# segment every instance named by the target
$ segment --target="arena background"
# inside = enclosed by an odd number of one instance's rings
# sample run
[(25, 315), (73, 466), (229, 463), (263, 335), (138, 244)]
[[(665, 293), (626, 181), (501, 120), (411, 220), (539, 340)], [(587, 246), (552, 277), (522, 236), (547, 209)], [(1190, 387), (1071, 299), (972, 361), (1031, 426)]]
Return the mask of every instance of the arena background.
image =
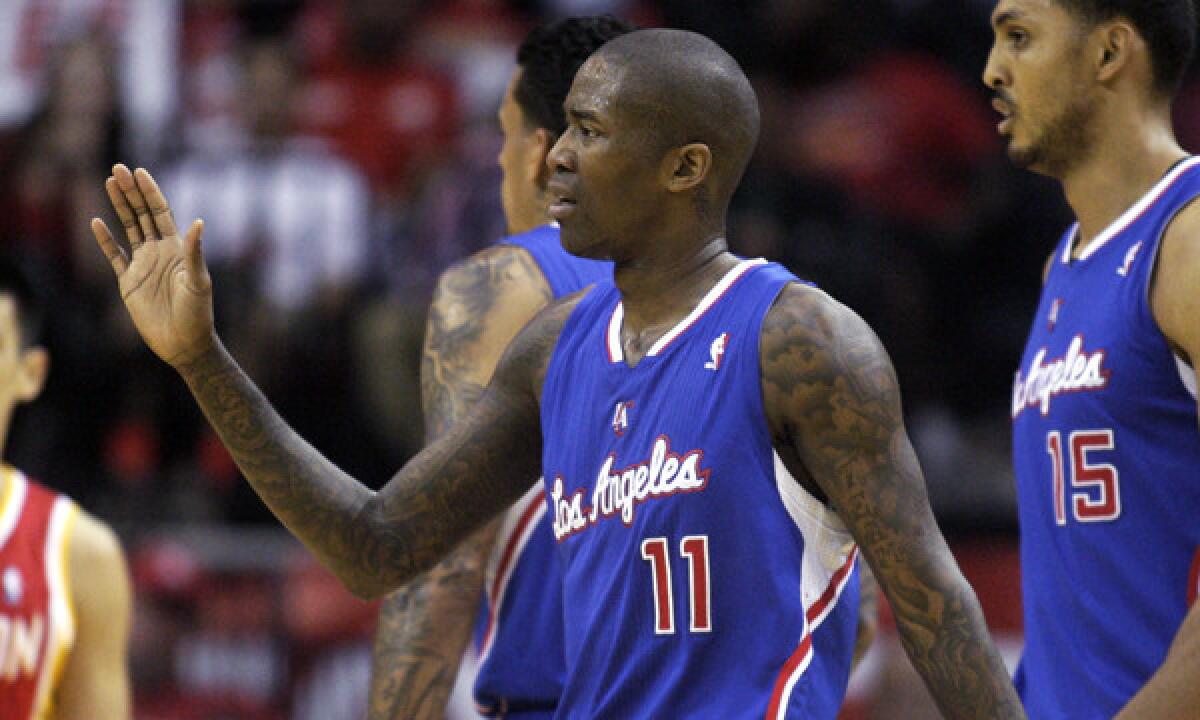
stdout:
[[(1008, 166), (980, 76), (990, 42), (990, 0), (746, 0), (739, 2), (672, 0), (5, 0), (0, 5), (0, 243), (32, 272), (49, 303), (53, 376), (40, 402), (17, 413), (8, 459), (115, 525), (129, 554), (138, 599), (131, 655), (138, 719), (362, 718), (375, 606), (353, 599), (279, 528), (245, 483), (173, 374), (150, 355), (135, 335), (88, 229), (88, 217), (108, 214), (100, 184), (114, 161), (146, 165), (159, 176), (182, 222), (201, 215), (207, 222), (206, 250), (216, 279), (218, 326), (234, 353), (296, 428), (344, 468), (377, 487), (418, 447), (421, 432), (416, 377), (422, 326), (433, 280), (446, 265), (501, 236), (496, 110), (518, 42), (533, 22), (565, 15), (612, 12), (640, 23), (693, 29), (716, 39), (740, 61), (758, 90), (765, 120), (758, 152), (735, 201), (729, 228), (733, 250), (781, 261), (859, 311), (884, 339), (900, 374), (909, 426), (920, 454), (937, 514), (1009, 660), (1019, 653), (1021, 631), (1013, 488), (1008, 457), (1010, 383), (1036, 297), (1043, 260), (1070, 217), (1056, 185)], [(884, 608), (880, 640), (854, 679), (844, 718), (935, 717), (896, 641)], [(1200, 146), (1200, 76), (1193, 72), (1177, 106), (1177, 128), (1185, 148)]]

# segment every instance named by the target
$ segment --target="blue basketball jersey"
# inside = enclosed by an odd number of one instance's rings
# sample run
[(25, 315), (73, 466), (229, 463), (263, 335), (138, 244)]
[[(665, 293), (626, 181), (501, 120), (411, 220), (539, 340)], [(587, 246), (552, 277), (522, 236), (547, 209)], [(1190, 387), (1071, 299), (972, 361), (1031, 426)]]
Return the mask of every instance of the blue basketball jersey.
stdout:
[[(475, 626), (475, 641), (481, 664), (473, 687), (478, 711), (486, 716), (533, 719), (552, 717), (562, 689), (564, 670), (562, 627), (561, 575), (542, 485), (539, 480), (505, 515), (486, 569), (484, 599)], [(612, 277), (612, 263), (575, 258), (561, 247), (557, 225), (547, 225), (501, 240), (500, 244), (521, 246), (535, 259), (556, 298), (571, 294), (587, 286)]]
[(545, 379), (542, 396), (543, 468), (554, 534), (563, 561), (567, 678), (557, 718), (588, 718), (819, 719), (835, 717), (846, 688), (856, 629), (858, 587), (855, 566), (857, 548), (840, 520), (792, 479), (773, 448), (762, 399), (759, 342), (762, 320), (784, 286), (796, 279), (781, 267), (749, 259), (730, 271), (677, 327), (662, 337), (632, 369), (625, 363), (620, 338), (624, 305), (611, 280), (597, 285), (578, 303), (562, 330)]
[(1175, 355), (1153, 318), (1148, 294), (1161, 239), (1168, 224), (1200, 191), (1200, 160), (1193, 158), (1178, 166), (1096, 239), (1081, 258), (1070, 259), (1077, 226), (1065, 233), (1052, 264), (1014, 386), (1012, 406), (1014, 463), (1018, 490), (1026, 646), (1015, 680), (1030, 718), (1086, 720), (1113, 717), (1160, 666), (1195, 594), (1200, 528), (1200, 451), (1194, 372)]

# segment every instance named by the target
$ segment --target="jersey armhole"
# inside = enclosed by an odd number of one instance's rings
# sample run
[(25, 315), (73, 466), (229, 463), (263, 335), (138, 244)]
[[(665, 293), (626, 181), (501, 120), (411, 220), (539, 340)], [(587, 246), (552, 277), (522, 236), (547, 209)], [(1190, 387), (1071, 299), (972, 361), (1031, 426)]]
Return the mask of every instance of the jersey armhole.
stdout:
[[(1195, 398), (1196, 392), (1195, 359), (1190, 357), (1164, 333), (1154, 313), (1153, 300), (1153, 288), (1157, 278), (1162, 250), (1169, 229), (1179, 215), (1189, 208), (1200, 203), (1200, 193), (1186, 203), (1177, 208), (1162, 226), (1162, 230), (1158, 235), (1152, 249), (1149, 261), (1151, 265), (1145, 285), (1139, 291), (1139, 312), (1160, 336), (1179, 367), (1182, 382)], [(1190, 383), (1185, 374), (1185, 370), (1190, 370), (1191, 375)]]

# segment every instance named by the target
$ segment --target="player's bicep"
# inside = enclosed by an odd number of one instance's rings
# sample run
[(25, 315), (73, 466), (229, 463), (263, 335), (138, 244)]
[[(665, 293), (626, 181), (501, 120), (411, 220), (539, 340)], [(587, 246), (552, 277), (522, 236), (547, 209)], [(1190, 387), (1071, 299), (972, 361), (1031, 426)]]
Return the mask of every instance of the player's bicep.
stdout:
[(479, 400), (504, 350), (517, 333), (551, 298), (551, 292), (536, 264), (525, 250), (511, 246), (497, 246), (477, 253), (447, 270), (440, 278), (429, 313), (422, 353), (421, 382), (424, 417), (428, 440), (440, 436), (451, 424), (464, 417), (469, 407)]
[(119, 720), (130, 717), (130, 685), (127, 668), (127, 654), (132, 608), (130, 583), (122, 551), (115, 536), (109, 528), (81, 511), (77, 511), (69, 540), (68, 559), (71, 592), (76, 621), (76, 637), (65, 665), (57, 694), (58, 716), (61, 720)]
[(1200, 361), (1200, 295), (1197, 291), (1200, 287), (1200, 202), (1196, 202), (1180, 213), (1170, 225), (1161, 242), (1151, 290), (1151, 305), (1154, 316), (1164, 334), (1176, 350), (1181, 352), (1193, 366)]
[[(815, 289), (793, 288), (786, 291), (764, 323), (762, 348), (764, 394), (775, 433), (785, 439), (855, 538), (893, 603), (899, 590), (942, 585), (941, 570), (952, 571), (941, 562), (950, 557), (932, 515), (919, 465), (903, 424), (899, 389), (892, 365), (878, 338), (859, 317)], [(915, 576), (914, 571), (936, 575)]]
[(1196, 366), (1200, 359), (1200, 286), (1200, 201), (1194, 203), (1180, 213), (1168, 228), (1161, 242), (1151, 285), (1150, 296), (1152, 313), (1172, 349), (1189, 366), (1180, 368), (1194, 384), (1197, 376)]

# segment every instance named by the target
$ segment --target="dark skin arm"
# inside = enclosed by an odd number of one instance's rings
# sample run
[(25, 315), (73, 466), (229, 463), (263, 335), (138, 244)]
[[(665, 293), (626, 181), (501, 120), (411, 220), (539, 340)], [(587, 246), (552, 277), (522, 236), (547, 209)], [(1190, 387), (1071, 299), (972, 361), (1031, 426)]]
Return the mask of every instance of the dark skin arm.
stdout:
[(376, 493), (337, 468), (288, 427), (224, 349), (213, 329), (211, 283), (200, 247), (203, 225), (197, 220), (181, 238), (162, 193), (148, 173), (117, 166), (105, 186), (130, 243), (128, 255), (98, 218), (92, 222), (93, 233), (115, 272), (124, 303), (148, 347), (177, 370), (250, 484), (273, 512), (353, 593), (372, 598), (394, 589), (426, 569), (524, 493), (540, 469), (541, 435), (538, 394), (553, 344), (573, 303), (558, 305), (539, 316), (511, 345), (472, 415), (422, 451)]
[[(422, 358), (421, 387), (427, 442), (443, 436), (454, 424), (462, 421), (482, 395), (505, 347), (527, 321), (552, 300), (552, 294), (534, 261), (525, 250), (511, 245), (488, 248), (447, 270), (439, 280), (429, 315)], [(381, 607), (374, 647), (369, 720), (442, 720), (482, 594), (487, 558), (495, 541), (496, 525), (493, 521), (454, 550), (445, 560), (386, 599)]]
[(946, 718), (1024, 718), (1024, 713), (1000, 657), (990, 639), (975, 594), (961, 574), (932, 515), (919, 465), (903, 424), (899, 390), (891, 362), (873, 332), (857, 315), (816, 289), (793, 284), (784, 290), (764, 322), (761, 344), (763, 388), (771, 430), (782, 459), (805, 488), (835, 509), (860, 546), (894, 612), (903, 647)]

